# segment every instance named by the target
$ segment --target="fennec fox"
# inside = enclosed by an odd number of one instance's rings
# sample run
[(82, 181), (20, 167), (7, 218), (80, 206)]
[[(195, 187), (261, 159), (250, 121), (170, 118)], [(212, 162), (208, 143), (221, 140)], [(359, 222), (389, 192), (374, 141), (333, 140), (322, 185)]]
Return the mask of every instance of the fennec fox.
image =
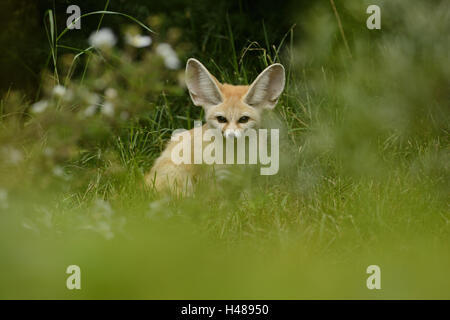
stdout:
[[(220, 130), (223, 139), (237, 139), (244, 135), (249, 128), (257, 129), (261, 122), (261, 117), (263, 109), (273, 109), (284, 88), (285, 82), (285, 76), (284, 67), (280, 64), (272, 64), (259, 74), (255, 81), (250, 86), (244, 85), (221, 84), (198, 60), (192, 58), (187, 61), (186, 70), (186, 82), (189, 93), (194, 105), (204, 107), (206, 123), (202, 127), (203, 131), (207, 129)], [(193, 161), (178, 164), (174, 163), (171, 156), (172, 151), (178, 142), (170, 141), (145, 178), (147, 184), (156, 188), (157, 191), (180, 189), (190, 193), (196, 180), (200, 174), (201, 167)], [(187, 132), (191, 137), (194, 133), (193, 129)], [(207, 148), (205, 144), (199, 148)]]

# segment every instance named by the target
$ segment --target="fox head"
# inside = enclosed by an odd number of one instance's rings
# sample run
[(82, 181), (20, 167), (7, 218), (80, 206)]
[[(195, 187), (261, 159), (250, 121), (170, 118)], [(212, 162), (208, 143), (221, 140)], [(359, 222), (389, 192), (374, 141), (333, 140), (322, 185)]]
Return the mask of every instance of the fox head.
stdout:
[(247, 86), (239, 85), (222, 84), (197, 60), (192, 58), (187, 61), (186, 70), (186, 83), (192, 100), (194, 105), (203, 107), (205, 112), (205, 119), (209, 127), (221, 130), (222, 134), (225, 138), (238, 138), (242, 136), (247, 129), (259, 127), (260, 122), (263, 109), (273, 109), (275, 106), (284, 88), (285, 82), (285, 74), (284, 67), (280, 64), (272, 64), (260, 73), (251, 85)]

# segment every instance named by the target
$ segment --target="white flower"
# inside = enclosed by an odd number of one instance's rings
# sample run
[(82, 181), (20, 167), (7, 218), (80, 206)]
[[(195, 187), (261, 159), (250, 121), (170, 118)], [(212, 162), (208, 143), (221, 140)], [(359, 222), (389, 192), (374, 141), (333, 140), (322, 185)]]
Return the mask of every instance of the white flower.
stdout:
[(96, 231), (101, 234), (108, 240), (114, 238), (114, 233), (111, 229), (111, 228), (110, 224), (104, 221), (99, 221), (95, 229), (95, 231)]
[(66, 181), (69, 181), (71, 178), (71, 176), (67, 174), (61, 166), (56, 165), (56, 166), (53, 167), (52, 172), (54, 176), (61, 178)]
[(174, 53), (174, 51), (170, 45), (171, 44), (165, 43), (160, 43), (156, 48), (156, 53), (164, 57), (165, 56), (170, 55)]
[(58, 177), (63, 177), (64, 175), (64, 171), (62, 167), (60, 166), (55, 166), (52, 171), (53, 174)]
[(130, 45), (137, 48), (141, 48), (149, 46), (152, 42), (152, 40), (150, 36), (144, 36), (137, 34), (136, 35), (126, 34), (126, 42)]
[(60, 85), (56, 85), (53, 89), (52, 91), (55, 96), (61, 97), (65, 95), (67, 91), (67, 90), (64, 86)]
[(95, 202), (95, 210), (99, 218), (101, 217), (106, 218), (111, 218), (111, 217), (114, 213), (114, 212), (109, 202), (102, 199), (96, 199)]
[(165, 61), (165, 65), (168, 69), (175, 70), (179, 68), (180, 66), (180, 62), (177, 56), (169, 56), (164, 59)]
[(9, 207), (8, 202), (8, 191), (4, 189), (0, 188), (0, 208), (5, 209), (7, 209)]
[(91, 105), (87, 107), (84, 111), (84, 116), (89, 117), (95, 114), (96, 110), (97, 110), (97, 106), (95, 105)]
[(116, 44), (117, 40), (114, 34), (111, 29), (107, 28), (103, 28), (99, 30), (98, 31), (91, 34), (88, 40), (90, 45), (96, 48), (110, 48), (114, 46)]
[(105, 91), (105, 97), (110, 100), (112, 100), (116, 98), (118, 94), (117, 95), (117, 91), (113, 88), (107, 88)]
[(8, 194), (7, 190), (6, 190), (2, 188), (0, 188), (0, 201), (5, 201), (7, 198)]
[(52, 157), (54, 154), (54, 149), (50, 147), (46, 147), (43, 151), (44, 155), (47, 157)]
[(87, 100), (89, 104), (93, 105), (97, 105), (99, 104), (101, 99), (100, 99), (99, 95), (98, 95), (94, 93), (89, 95)]
[(114, 114), (114, 105), (110, 102), (105, 102), (102, 107), (101, 109), (101, 113), (107, 116), (112, 117)]
[(156, 48), (156, 53), (161, 56), (163, 57), (165, 65), (168, 69), (174, 70), (179, 68), (181, 63), (180, 62), (176, 53), (170, 45), (171, 44), (164, 43), (160, 43)]
[(39, 113), (43, 112), (47, 108), (49, 104), (47, 100), (42, 100), (35, 103), (31, 106), (31, 111), (34, 113)]
[(173, 215), (172, 212), (168, 211), (169, 199), (166, 197), (159, 200), (154, 201), (149, 204), (149, 208), (150, 210), (146, 213), (147, 218), (152, 219), (157, 217), (160, 216), (167, 218), (169, 218)]
[(5, 160), (9, 163), (14, 165), (20, 163), (24, 158), (22, 153), (20, 150), (10, 147), (4, 147), (2, 151)]
[(53, 95), (66, 101), (70, 101), (72, 99), (73, 95), (73, 94), (72, 90), (68, 89), (65, 87), (61, 85), (56, 85), (53, 89), (52, 91)]

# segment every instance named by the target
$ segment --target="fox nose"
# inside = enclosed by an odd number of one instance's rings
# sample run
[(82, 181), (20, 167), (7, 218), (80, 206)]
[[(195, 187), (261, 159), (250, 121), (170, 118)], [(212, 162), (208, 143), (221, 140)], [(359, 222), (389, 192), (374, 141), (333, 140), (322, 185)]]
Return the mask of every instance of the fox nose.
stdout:
[(241, 132), (237, 129), (226, 129), (224, 133), (225, 138), (239, 138), (241, 136)]

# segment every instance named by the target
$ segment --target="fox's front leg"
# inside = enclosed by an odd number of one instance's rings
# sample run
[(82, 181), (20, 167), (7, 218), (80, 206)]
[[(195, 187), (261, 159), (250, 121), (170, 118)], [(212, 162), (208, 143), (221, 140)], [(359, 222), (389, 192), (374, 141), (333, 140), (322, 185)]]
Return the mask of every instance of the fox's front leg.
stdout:
[(177, 193), (190, 194), (193, 192), (193, 183), (194, 173), (191, 165), (181, 164), (175, 164), (172, 160), (167, 149), (156, 161), (150, 172), (149, 172), (145, 178), (147, 185), (154, 188), (159, 192), (164, 191), (168, 191)]

